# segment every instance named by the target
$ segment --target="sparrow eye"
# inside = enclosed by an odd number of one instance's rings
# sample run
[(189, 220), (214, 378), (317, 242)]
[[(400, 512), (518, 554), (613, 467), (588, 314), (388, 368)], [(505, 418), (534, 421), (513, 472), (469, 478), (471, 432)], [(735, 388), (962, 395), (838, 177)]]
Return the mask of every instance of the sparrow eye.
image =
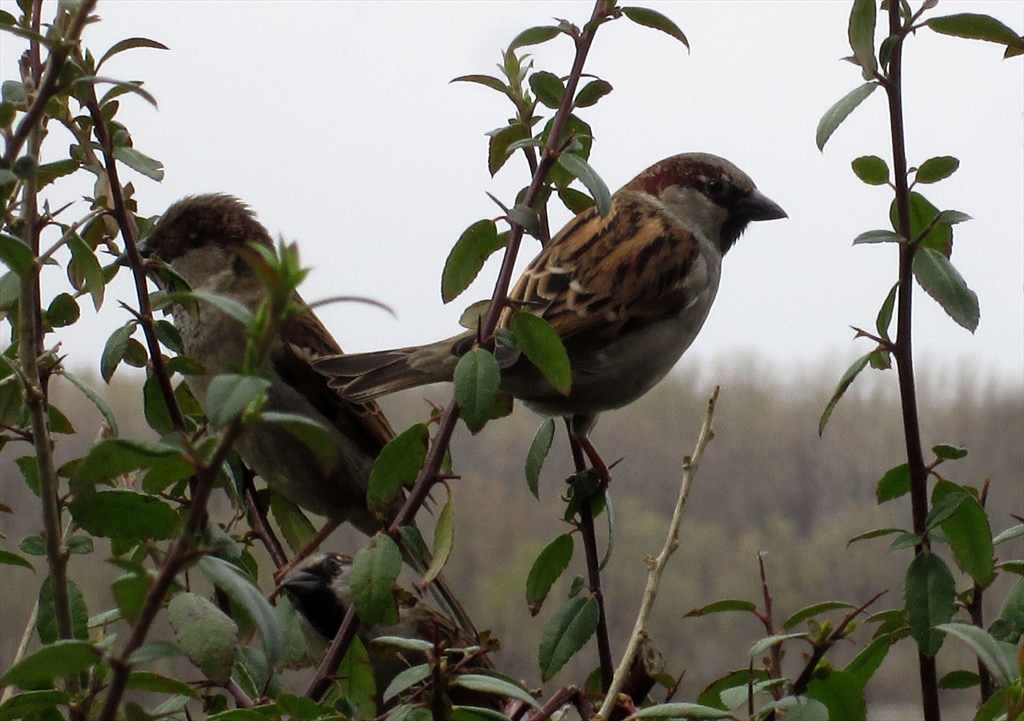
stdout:
[(709, 179), (704, 182), (704, 191), (707, 196), (713, 199), (718, 199), (724, 197), (727, 191), (727, 185), (722, 180), (716, 179)]
[(198, 232), (193, 231), (188, 233), (188, 239), (189, 247), (194, 249), (200, 246), (200, 236)]

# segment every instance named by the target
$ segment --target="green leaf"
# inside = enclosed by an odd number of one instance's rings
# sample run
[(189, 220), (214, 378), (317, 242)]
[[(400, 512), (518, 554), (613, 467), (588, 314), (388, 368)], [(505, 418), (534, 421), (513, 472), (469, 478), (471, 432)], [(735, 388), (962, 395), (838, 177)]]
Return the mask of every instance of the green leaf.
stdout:
[(315, 537), (316, 529), (299, 508), (275, 492), (270, 498), (270, 511), (292, 553), (298, 553)]
[[(38, 718), (50, 718), (52, 717), (41, 713), (53, 709), (57, 706), (67, 706), (70, 697), (66, 692), (55, 690), (40, 690), (38, 691), (27, 691), (13, 695), (0, 706), (0, 721), (25, 718), (33, 719)], [(62, 714), (52, 718), (65, 718)]]
[(104, 440), (96, 444), (89, 452), (77, 469), (75, 475), (76, 482), (92, 485), (115, 476), (152, 466), (157, 459), (180, 455), (178, 449), (158, 443), (118, 438)]
[(1012, 590), (1007, 594), (997, 620), (992, 624), (991, 633), (997, 640), (1013, 644), (1019, 643), (1024, 631), (1024, 579), (1018, 579)]
[(37, 187), (40, 189), (53, 182), (58, 178), (67, 176), (72, 174), (82, 167), (81, 163), (77, 160), (73, 159), (66, 159), (51, 163), (40, 165), (36, 173)]
[(554, 583), (566, 569), (573, 555), (574, 549), (574, 541), (571, 534), (567, 533), (557, 537), (543, 549), (535, 561), (529, 573), (526, 584), (526, 598), (531, 615), (536, 616), (539, 612)]
[(947, 481), (938, 481), (935, 486), (932, 495), (932, 505), (936, 505), (953, 496), (957, 496), (962, 499), (953, 512), (942, 523), (942, 528), (947, 537), (957, 563), (961, 570), (969, 575), (980, 587), (985, 588), (995, 579), (995, 556), (991, 528), (985, 510), (974, 496), (957, 484)]
[(795, 627), (801, 623), (822, 613), (833, 610), (840, 609), (852, 609), (856, 607), (851, 604), (844, 602), (832, 601), (827, 602), (821, 602), (804, 608), (791, 615), (783, 624), (783, 629), (790, 629)]
[(431, 563), (420, 582), (424, 585), (431, 582), (441, 573), (449, 558), (453, 547), (454, 535), (454, 499), (450, 499), (442, 508), (437, 516), (432, 547), (432, 558)]
[(647, 8), (637, 7), (622, 7), (621, 10), (626, 17), (637, 24), (659, 30), (668, 34), (682, 43), (690, 50), (688, 40), (681, 30), (671, 19), (659, 12)]
[(34, 251), (19, 238), (5, 233), (0, 233), (0, 260), (18, 276), (22, 276), (32, 268), (35, 262)]
[(998, 534), (993, 540), (994, 545), (998, 545), (1005, 542), (1024, 535), (1024, 523), (1021, 523), (1006, 529)]
[(816, 144), (821, 151), (831, 136), (838, 127), (858, 105), (866, 99), (878, 86), (876, 82), (867, 82), (850, 92), (836, 103), (824, 114), (819, 122), (816, 132)]
[(525, 30), (521, 32), (513, 39), (508, 48), (509, 52), (522, 47), (544, 43), (556, 37), (562, 32), (560, 28), (556, 26), (537, 26)]
[(867, 184), (872, 185), (884, 185), (889, 182), (889, 169), (886, 163), (882, 158), (872, 155), (858, 157), (853, 160), (851, 164), (853, 170), (857, 177)]
[(377, 697), (377, 687), (369, 655), (362, 641), (356, 635), (350, 646), (336, 673), (336, 682), (340, 696), (347, 699), (355, 707), (357, 719), (371, 719), (376, 717), (377, 713), (376, 701)]
[(549, 324), (542, 318), (525, 311), (518, 311), (513, 314), (509, 323), (509, 328), (513, 334), (519, 347), (529, 360), (540, 370), (555, 389), (564, 395), (568, 395), (571, 389), (571, 369), (567, 352), (559, 336)]
[(848, 37), (856, 62), (862, 69), (862, 73), (865, 80), (871, 80), (877, 69), (877, 64), (874, 52), (874, 38), (876, 22), (876, 0), (854, 0), (851, 11), (848, 27)]
[(958, 169), (960, 162), (957, 158), (950, 156), (940, 156), (931, 158), (922, 163), (918, 169), (915, 178), (917, 183), (928, 184), (937, 182), (950, 176)]
[(558, 196), (562, 201), (566, 208), (576, 215), (594, 206), (594, 202), (592, 198), (586, 194), (571, 187), (562, 187), (557, 190)]
[(756, 658), (765, 653), (774, 646), (779, 645), (788, 640), (799, 639), (809, 639), (809, 634), (805, 632), (799, 632), (797, 633), (776, 634), (761, 639), (754, 644), (748, 652), (751, 657)]
[(946, 444), (940, 444), (932, 447), (932, 451), (937, 458), (944, 460), (958, 460), (968, 456), (968, 451), (962, 448)]
[(382, 700), (386, 703), (390, 701), (399, 694), (422, 682), (431, 676), (431, 668), (429, 664), (421, 664), (403, 670), (393, 679), (383, 693)]
[(158, 182), (162, 181), (164, 176), (163, 164), (158, 160), (152, 158), (131, 147), (125, 146), (116, 146), (113, 150), (113, 155), (115, 159), (119, 160), (132, 169)]
[(160, 435), (165, 435), (174, 431), (174, 425), (160, 386), (155, 375), (148, 374), (143, 386), (143, 404), (144, 416), (148, 425)]
[(964, 670), (956, 670), (943, 675), (939, 680), (939, 689), (963, 689), (970, 688), (980, 685), (980, 676), (975, 672)]
[[(68, 246), (72, 255), (72, 264), (77, 271), (85, 281), (85, 288), (91, 295), (95, 309), (99, 310), (102, 305), (105, 289), (105, 280), (101, 266), (94, 253), (87, 243), (76, 234), (72, 234), (68, 242)], [(69, 275), (73, 269), (69, 267)]]
[(472, 282), (477, 276), (485, 261), (495, 252), (507, 244), (507, 235), (498, 233), (493, 220), (481, 220), (473, 224), (464, 231), (449, 254), (442, 273), (441, 290), (443, 302), (447, 303), (459, 296)]
[(184, 696), (196, 700), (200, 698), (199, 694), (188, 684), (180, 680), (152, 672), (146, 671), (133, 671), (128, 678), (126, 685), (126, 689)]
[(903, 587), (903, 595), (911, 634), (917, 643), (921, 653), (927, 657), (934, 657), (943, 643), (943, 634), (932, 627), (949, 622), (955, 611), (956, 589), (955, 581), (947, 565), (933, 553), (925, 551), (916, 555), (908, 568)]
[(132, 653), (128, 660), (129, 665), (136, 666), (146, 663), (167, 658), (172, 658), (181, 656), (185, 653), (184, 649), (173, 643), (165, 641), (156, 641), (145, 644)]
[(879, 481), (876, 487), (876, 499), (879, 504), (901, 497), (910, 491), (910, 477), (908, 464), (902, 464), (887, 471)]
[(135, 48), (148, 48), (166, 50), (170, 48), (159, 42), (145, 38), (139, 37), (132, 37), (120, 41), (116, 43), (108, 50), (104, 54), (96, 65), (96, 71), (111, 57), (123, 51)]
[(687, 702), (672, 702), (663, 704), (654, 705), (640, 710), (627, 717), (625, 721), (631, 721), (635, 719), (663, 718), (668, 719), (733, 719), (733, 714), (729, 711)]
[(1006, 688), (1020, 680), (1020, 673), (1016, 665), (1017, 650), (1014, 645), (995, 640), (991, 635), (984, 630), (966, 623), (945, 623), (936, 626), (938, 631), (949, 633), (967, 644), (992, 675), (1001, 687)]
[(876, 317), (876, 329), (880, 337), (884, 338), (888, 338), (888, 331), (891, 324), (892, 315), (899, 286), (899, 283), (893, 285), (886, 297)]
[(207, 394), (207, 414), (211, 422), (219, 426), (226, 425), (239, 415), (248, 410), (256, 410), (255, 406), (270, 387), (271, 382), (264, 378), (234, 374), (224, 374), (215, 377), (211, 382)]
[(574, 655), (581, 649), (596, 631), (599, 612), (597, 600), (590, 596), (578, 596), (568, 600), (549, 621), (544, 629), (539, 649), (539, 662), (543, 681), (550, 680), (565, 664)]
[(510, 145), (519, 141), (525, 140), (531, 137), (529, 126), (517, 123), (489, 133), (488, 154), (488, 167), (491, 177), (495, 175), (509, 158), (514, 150)]
[(539, 705), (526, 689), (508, 680), (494, 676), (479, 674), (464, 674), (455, 677), (453, 685), (475, 692), (489, 694), (505, 698), (517, 699), (535, 708), (539, 708)]
[(12, 552), (0, 549), (0, 564), (19, 566), (26, 568), (30, 570), (35, 570), (31, 563), (26, 559)]
[(946, 35), (988, 41), (1015, 48), (1024, 48), (1024, 40), (1010, 28), (999, 21), (987, 15), (968, 13), (963, 13), (946, 16), (942, 16), (929, 19), (924, 23), (934, 31)]
[(852, 659), (843, 670), (852, 676), (864, 687), (881, 665), (894, 641), (893, 636), (888, 633), (875, 638)]
[(819, 421), (818, 430), (819, 436), (821, 436), (838, 402), (851, 385), (861, 371), (868, 365), (872, 354), (868, 353), (856, 360), (847, 370), (841, 378), (833, 395), (826, 406)]
[(113, 374), (123, 358), (128, 348), (128, 342), (135, 329), (137, 323), (133, 320), (113, 332), (106, 342), (101, 355), (100, 369), (103, 380), (109, 384)]
[(684, 614), (682, 618), (696, 617), (725, 612), (737, 612), (755, 613), (757, 609), (755, 604), (746, 600), (734, 599), (725, 599), (711, 603), (699, 608), (693, 609)]
[(973, 333), (980, 322), (980, 309), (977, 294), (969, 288), (957, 270), (943, 254), (926, 247), (920, 247), (915, 253), (913, 259), (913, 269), (914, 275), (920, 285), (943, 309), (956, 323)]
[(402, 566), (401, 551), (393, 539), (383, 534), (377, 534), (355, 556), (352, 571), (351, 582), (353, 601), (360, 619), (366, 625), (395, 625), (399, 619), (397, 606), (393, 590), (394, 585)]
[(46, 556), (46, 547), (41, 537), (37, 535), (24, 537), (19, 544), (19, 549), (26, 554), (34, 556)]
[(164, 540), (170, 538), (176, 529), (178, 517), (171, 506), (160, 498), (124, 489), (99, 490), (76, 498), (68, 506), (72, 516), (81, 527), (92, 535), (118, 539), (124, 542), (133, 544), (146, 540)]
[(525, 464), (525, 473), (529, 489), (534, 496), (539, 500), (539, 478), (544, 462), (549, 451), (553, 440), (555, 425), (554, 419), (546, 418), (536, 432), (530, 446)]
[(27, 690), (40, 686), (53, 679), (84, 672), (100, 661), (102, 654), (89, 642), (78, 640), (61, 640), (43, 647), (8, 669), (0, 679), (0, 686), (14, 685)]
[(338, 464), (338, 450), (330, 431), (322, 424), (310, 417), (296, 414), (265, 411), (261, 415), (262, 421), (280, 426), (292, 435), (310, 450), (317, 459), (326, 474)]
[(829, 719), (843, 719), (843, 721), (867, 721), (867, 709), (863, 686), (855, 676), (841, 671), (830, 671), (823, 678), (819, 677), (812, 678), (807, 687), (807, 696), (822, 703), (829, 711)]
[(613, 90), (612, 85), (606, 81), (600, 79), (596, 79), (591, 81), (578, 92), (574, 102), (576, 108), (593, 106), (603, 97), (608, 94)]
[(151, 586), (151, 579), (145, 575), (133, 574), (127, 574), (115, 580), (111, 587), (116, 604), (123, 618), (133, 625), (137, 623), (144, 605), (146, 596)]
[(558, 109), (565, 91), (564, 83), (558, 76), (546, 71), (539, 71), (532, 74), (529, 79), (530, 86), (538, 100), (546, 106), (552, 109)]
[(255, 316), (246, 306), (234, 299), (226, 296), (200, 291), (176, 291), (161, 296), (158, 302), (154, 302), (154, 310), (158, 310), (173, 304), (179, 304), (187, 306), (195, 300), (212, 306), (217, 310), (247, 327), (251, 326), (255, 321)]
[(219, 558), (212, 556), (205, 556), (197, 563), (198, 567), (209, 580), (228, 594), (233, 601), (245, 609), (254, 622), (261, 635), (268, 665), (273, 667), (284, 650), (284, 634), (273, 608), (257, 585), (237, 567)]
[(856, 542), (894, 534), (895, 533), (906, 533), (905, 529), (893, 527), (888, 527), (886, 528), (874, 529), (857, 535), (853, 537), (847, 542), (847, 546), (851, 545)]
[(480, 84), (503, 93), (510, 96), (510, 88), (500, 80), (491, 76), (479, 74), (472, 74), (453, 78), (451, 82), (467, 82)]
[[(38, 600), (38, 614), (36, 620), (36, 631), (43, 644), (50, 644), (59, 640), (60, 636), (57, 624), (57, 618), (52, 587), (52, 579), (48, 576), (41, 585)], [(73, 638), (80, 640), (88, 640), (88, 623), (89, 615), (87, 605), (80, 589), (71, 579), (67, 579), (67, 596), (71, 617)]]
[(60, 293), (54, 297), (46, 311), (46, 319), (53, 328), (65, 327), (74, 324), (80, 316), (80, 310), (74, 297), (66, 293)]
[(381, 451), (370, 474), (367, 496), (367, 503), (371, 510), (382, 511), (390, 507), (393, 501), (400, 496), (403, 486), (414, 481), (422, 468), (428, 450), (429, 434), (427, 426), (421, 423), (413, 425), (390, 441)]
[(606, 184), (588, 163), (582, 157), (564, 151), (558, 158), (558, 164), (575, 177), (579, 179), (591, 194), (602, 217), (606, 216), (610, 210), (611, 194)]
[(167, 614), (178, 641), (189, 657), (203, 672), (210, 679), (219, 685), (224, 685), (230, 678), (239, 642), (237, 624), (206, 598), (187, 592), (176, 595), (168, 604)]
[(458, 362), (453, 375), (455, 397), (460, 409), (461, 415), (471, 433), (475, 434), (482, 429), (490, 418), (500, 384), (500, 369), (497, 361), (491, 352), (482, 348), (476, 348), (466, 353)]

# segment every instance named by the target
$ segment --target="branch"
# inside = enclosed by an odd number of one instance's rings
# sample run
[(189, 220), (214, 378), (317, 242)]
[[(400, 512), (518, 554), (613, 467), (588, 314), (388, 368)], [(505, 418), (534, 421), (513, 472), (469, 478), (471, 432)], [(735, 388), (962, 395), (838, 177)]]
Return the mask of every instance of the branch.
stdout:
[(139, 306), (137, 317), (145, 337), (153, 373), (156, 379), (175, 431), (181, 434), (186, 432), (185, 421), (174, 393), (155, 331), (144, 263), (138, 250), (136, 226), (128, 214), (124, 201), (123, 192), (119, 179), (111, 141), (98, 102), (94, 85), (90, 83), (87, 87), (88, 98), (87, 106), (94, 125), (94, 132), (103, 152), (106, 173), (108, 177), (113, 207), (112, 213), (118, 224), (125, 243), (125, 249), (133, 275)]
[[(925, 522), (928, 509), (927, 484), (928, 474), (923, 457), (916, 394), (912, 347), (912, 326), (913, 256), (917, 249), (916, 243), (900, 243), (899, 256), (899, 280), (896, 341), (894, 351), (899, 381), (901, 405), (910, 481), (910, 492), (914, 533), (923, 539), (915, 549), (915, 555), (924, 552), (928, 547)], [(907, 167), (902, 102), (901, 76), (903, 43), (909, 29), (902, 26), (900, 16), (901, 3), (889, 2), (889, 35), (897, 37), (892, 48), (889, 69), (890, 82), (885, 86), (888, 99), (899, 232), (902, 237), (911, 239), (910, 193), (907, 181)], [(925, 721), (938, 721), (941, 717), (935, 659), (927, 657), (919, 651), (919, 672)]]
[[(95, 7), (97, 0), (85, 0), (72, 20), (69, 30), (62, 43), (58, 44), (50, 53), (47, 64), (47, 70), (39, 87), (35, 100), (19, 124), (6, 148), (3, 156), (0, 160), (0, 167), (9, 169), (32, 131), (43, 117), (47, 103), (55, 93), (59, 77), (72, 50), (77, 46), (79, 38), (88, 17)], [(38, 62), (38, 49), (34, 40), (32, 46), (36, 61)], [(40, 3), (37, 3), (34, 18), (38, 19), (38, 10)]]
[(130, 655), (143, 644), (170, 588), (176, 576), (191, 557), (195, 538), (205, 525), (207, 505), (216, 479), (232, 447), (243, 429), (243, 422), (240, 415), (229, 424), (210, 460), (201, 466), (195, 478), (194, 490), (185, 527), (172, 548), (164, 558), (157, 578), (145, 599), (139, 618), (125, 647), (119, 655), (110, 660), (112, 671), (110, 684), (99, 721), (113, 721), (117, 716), (118, 705), (124, 693), (131, 668), (129, 662)]
[(618, 694), (627, 676), (641, 642), (646, 634), (645, 629), (657, 595), (661, 579), (668, 560), (678, 547), (679, 532), (684, 507), (697, 472), (705, 448), (714, 435), (712, 421), (719, 390), (717, 386), (708, 402), (707, 408), (693, 454), (683, 459), (683, 476), (677, 500), (663, 548), (656, 558), (647, 557), (648, 577), (633, 631), (603, 703), (593, 721), (599, 721), (608, 717), (616, 702)]

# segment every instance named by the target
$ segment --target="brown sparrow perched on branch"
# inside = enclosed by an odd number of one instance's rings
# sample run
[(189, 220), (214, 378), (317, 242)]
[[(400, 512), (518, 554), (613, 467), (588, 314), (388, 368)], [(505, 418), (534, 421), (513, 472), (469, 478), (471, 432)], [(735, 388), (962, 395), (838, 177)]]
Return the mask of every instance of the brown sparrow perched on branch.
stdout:
[[(318, 553), (305, 559), (283, 580), (282, 585), (298, 614), (311, 656), (316, 662), (322, 657), (336, 634), (352, 600), (351, 586), (352, 558), (336, 553)], [(394, 636), (431, 642), (447, 648), (466, 648), (476, 646), (477, 641), (460, 632), (448, 619), (423, 602), (418, 600), (413, 606), (400, 608), (399, 622), (392, 626), (360, 628), (358, 635), (368, 650), (378, 688), (384, 690), (397, 674), (412, 665), (424, 663), (426, 659), (421, 653), (370, 643), (375, 639), (385, 636)], [(486, 655), (471, 660), (468, 665), (476, 668), (491, 667)]]
[[(524, 308), (546, 319), (561, 338), (569, 356), (572, 376), (571, 391), (565, 396), (554, 388), (539, 371), (522, 355), (502, 371), (501, 388), (540, 414), (570, 418), (573, 434), (595, 458), (586, 436), (602, 411), (623, 407), (643, 395), (664, 377), (690, 345), (704, 323), (718, 289), (722, 259), (751, 221), (787, 218), (781, 207), (761, 193), (747, 175), (727, 160), (705, 153), (688, 153), (670, 157), (645, 170), (614, 194), (609, 214), (603, 218), (593, 206), (568, 223), (529, 265), (511, 292), (500, 325), (508, 324), (512, 308)], [(322, 356), (313, 363), (347, 399), (360, 403), (405, 388), (451, 380), (460, 356), (472, 347), (473, 331), (429, 345), (355, 355)]]
[[(339, 346), (312, 310), (296, 294), (293, 300), (306, 310), (287, 323), (269, 349), (261, 372), (271, 383), (262, 410), (294, 414), (312, 419), (326, 429), (337, 452), (333, 467), (325, 468), (321, 459), (280, 424), (257, 420), (246, 425), (236, 444), (240, 457), (272, 488), (294, 504), (333, 521), (320, 535), (320, 539), (346, 520), (368, 536), (380, 532), (397, 513), (401, 502), (382, 517), (368, 510), (366, 499), (369, 474), (382, 447), (393, 437), (393, 430), (375, 402), (353, 402), (342, 397), (312, 365), (314, 358), (342, 353)], [(186, 281), (193, 291), (203, 291), (231, 298), (255, 313), (268, 292), (239, 252), (253, 244), (273, 248), (269, 233), (242, 202), (228, 195), (213, 194), (188, 197), (170, 206), (139, 249), (146, 258), (159, 258)], [(202, 365), (205, 373), (188, 377), (189, 385), (204, 408), (211, 381), (219, 374), (235, 372), (242, 363), (248, 341), (244, 325), (207, 303), (188, 309), (177, 303), (172, 308), (174, 323), (180, 334), (185, 354)], [(444, 602), (467, 631), (472, 625), (452, 593), (442, 582), (440, 589)], [(408, 562), (422, 572), (428, 563), (406, 552)]]

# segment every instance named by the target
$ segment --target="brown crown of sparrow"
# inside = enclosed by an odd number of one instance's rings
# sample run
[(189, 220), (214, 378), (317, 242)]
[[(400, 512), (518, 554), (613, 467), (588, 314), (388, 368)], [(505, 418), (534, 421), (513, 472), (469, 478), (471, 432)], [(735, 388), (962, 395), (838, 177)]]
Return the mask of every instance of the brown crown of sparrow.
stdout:
[[(314, 540), (316, 544), (339, 524), (347, 521), (369, 536), (385, 528), (400, 508), (402, 498), (382, 515), (369, 510), (366, 499), (369, 475), (380, 450), (395, 434), (376, 402), (344, 399), (311, 364), (314, 359), (324, 356), (335, 357), (343, 351), (308, 305), (296, 294), (292, 300), (305, 310), (287, 322), (267, 353), (260, 373), (271, 381), (263, 410), (295, 414), (314, 420), (327, 430), (338, 455), (330, 468), (282, 425), (257, 419), (247, 424), (235, 445), (241, 459), (274, 490), (303, 509), (332, 520)], [(203, 291), (228, 297), (255, 311), (268, 293), (243, 256), (250, 244), (273, 248), (272, 237), (244, 203), (229, 195), (211, 194), (184, 198), (170, 206), (139, 249), (148, 260), (159, 259), (185, 280), (193, 291)], [(171, 308), (185, 354), (202, 365), (204, 373), (188, 376), (188, 384), (204, 409), (211, 381), (218, 375), (237, 371), (243, 360), (248, 341), (245, 326), (210, 304), (195, 304), (190, 309), (175, 303)], [(440, 601), (467, 632), (474, 627), (443, 578), (434, 587)], [(417, 557), (403, 548), (408, 563), (421, 572), (429, 566), (428, 559)], [(153, 273), (156, 283), (165, 285), (158, 273)]]
[[(314, 554), (302, 561), (282, 582), (282, 586), (297, 612), (312, 657), (318, 661), (327, 650), (352, 602), (351, 577), (353, 560), (348, 556), (330, 552)], [(396, 675), (410, 666), (426, 662), (423, 654), (383, 644), (373, 644), (373, 640), (387, 635), (427, 641), (445, 648), (456, 649), (476, 646), (476, 640), (463, 633), (444, 616), (422, 601), (409, 600), (399, 610), (399, 622), (391, 626), (360, 627), (358, 635), (368, 650), (378, 689), (385, 689)], [(471, 658), (467, 666), (475, 668), (491, 668), (490, 661), (482, 655)]]
[[(752, 221), (787, 218), (781, 207), (761, 193), (747, 175), (729, 161), (706, 153), (687, 153), (667, 158), (640, 173), (612, 196), (610, 212), (603, 218), (594, 206), (573, 218), (530, 263), (510, 293), (498, 327), (507, 326), (513, 309), (523, 308), (544, 318), (559, 335), (568, 353), (573, 383), (568, 394), (560, 393), (525, 356), (502, 361), (501, 388), (540, 414), (570, 418), (574, 436), (583, 442), (592, 460), (597, 460), (585, 437), (601, 412), (629, 404), (659, 383), (691, 344), (707, 317), (718, 288), (722, 258)], [(459, 358), (473, 345), (474, 330), (433, 344), (363, 354), (322, 356), (313, 363), (347, 399), (360, 403), (403, 389), (452, 379)]]

